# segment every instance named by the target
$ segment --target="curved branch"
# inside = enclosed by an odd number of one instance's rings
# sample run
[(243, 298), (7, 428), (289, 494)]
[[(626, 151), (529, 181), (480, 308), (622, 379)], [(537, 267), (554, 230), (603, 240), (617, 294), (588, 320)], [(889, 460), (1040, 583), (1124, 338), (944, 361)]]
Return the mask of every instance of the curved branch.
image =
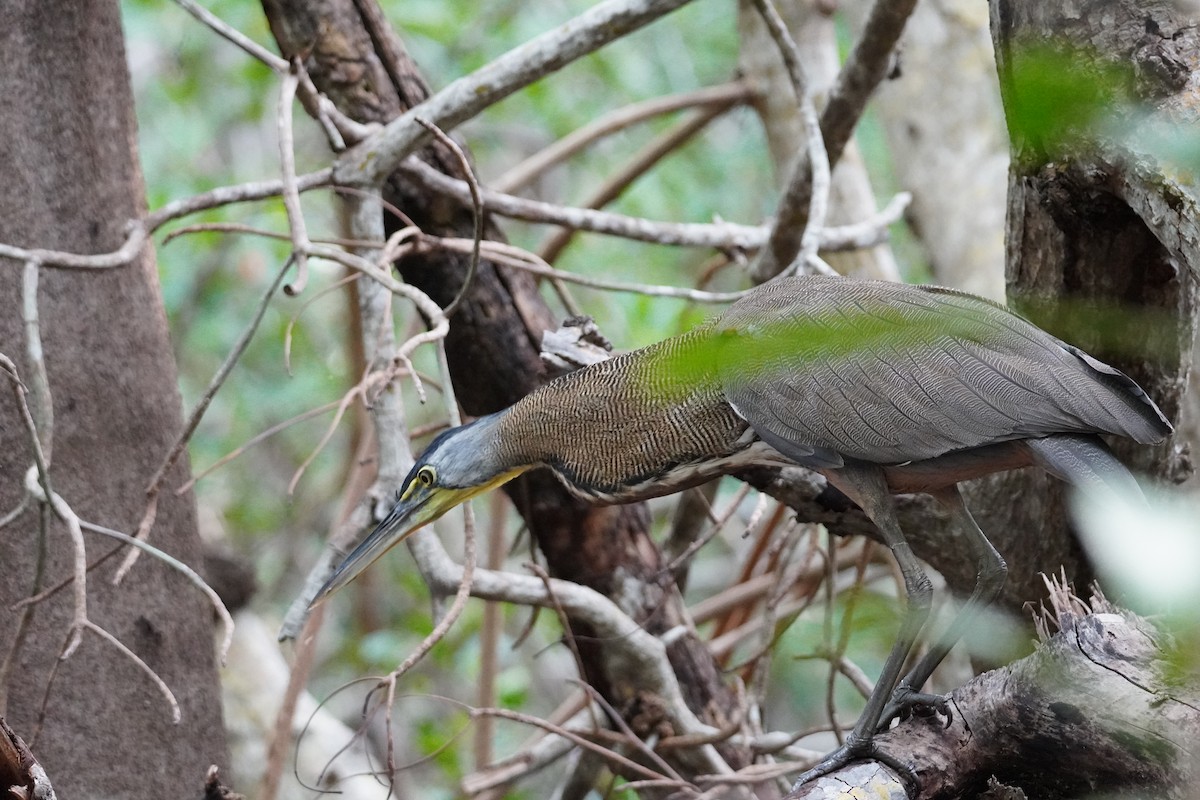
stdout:
[(688, 0), (604, 0), (577, 17), (508, 52), (478, 70), (453, 82), (428, 99), (413, 107), (340, 157), (334, 167), (335, 177), (352, 185), (377, 185), (407, 157), (433, 136), (416, 122), (417, 117), (425, 118), (447, 132), (517, 90), (684, 5)]

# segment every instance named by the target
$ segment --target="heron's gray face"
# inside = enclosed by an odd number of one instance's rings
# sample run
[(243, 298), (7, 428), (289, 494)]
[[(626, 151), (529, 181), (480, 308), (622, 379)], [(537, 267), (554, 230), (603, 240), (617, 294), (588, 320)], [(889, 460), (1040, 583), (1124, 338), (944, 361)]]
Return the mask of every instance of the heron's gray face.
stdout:
[(417, 530), (473, 497), (513, 479), (529, 467), (504, 468), (488, 456), (495, 451), (490, 445), (491, 430), (487, 416), (467, 425), (444, 432), (435, 439), (413, 466), (403, 483), (397, 499), (387, 515), (376, 527), (338, 566), (313, 601), (314, 606), (349, 582), (385, 553)]

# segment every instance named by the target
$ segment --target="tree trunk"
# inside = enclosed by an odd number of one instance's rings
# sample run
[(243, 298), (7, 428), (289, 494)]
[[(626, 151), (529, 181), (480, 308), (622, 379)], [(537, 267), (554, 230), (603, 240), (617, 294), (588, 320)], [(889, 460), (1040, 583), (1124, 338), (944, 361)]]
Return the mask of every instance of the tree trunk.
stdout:
[[(142, 557), (120, 587), (109, 583), (119, 559), (110, 559), (88, 574), (88, 616), (139, 655), (171, 688), (179, 702), (182, 722), (172, 725), (170, 709), (146, 675), (110, 644), (89, 633), (69, 660), (57, 663), (73, 615), (71, 587), (34, 606), (5, 684), (8, 721), (42, 763), (60, 797), (166, 798), (200, 795), (209, 765), (226, 761), (213, 643), (213, 613), (205, 598), (174, 571), (152, 557)], [(6, 3), (0, 13), (0, 132), (0, 243), (89, 254), (116, 250), (124, 240), (124, 223), (144, 214), (145, 197), (135, 147), (134, 116), (117, 2), (27, 0)], [(99, 272), (41, 268), (37, 301), (53, 415), (52, 488), (85, 520), (131, 533), (146, 507), (145, 488), (181, 430), (180, 399), (152, 251), (147, 247), (131, 264)], [(0, 562), (6, 567), (0, 594), (0, 655), (12, 655), (20, 614), (12, 604), (71, 575), (73, 548), (64, 525), (51, 516), (44, 542), (39, 540), (39, 512), (34, 504), (0, 534)], [(152, 535), (152, 542), (189, 565), (201, 562), (193, 495), (178, 497), (168, 490), (184, 482), (189, 468), (183, 458), (168, 475)], [(22, 500), (24, 475), (35, 459), (7, 379), (0, 394), (0, 515)], [(36, 383), (22, 318), (22, 264), (0, 258), (0, 351), (14, 361), (27, 385)], [(89, 558), (112, 549), (111, 542), (88, 538)], [(43, 435), (50, 433), (47, 415), (38, 414)], [(38, 567), (40, 547), (45, 547), (44, 569)]]
[[(1001, 87), (1013, 145), (1009, 185), (1006, 270), (1010, 303), (1047, 329), (1134, 377), (1171, 420), (1177, 420), (1190, 364), (1197, 301), (1194, 268), (1200, 236), (1196, 198), (1171, 178), (1171, 167), (1154, 152), (1135, 152), (1136, 142), (1122, 140), (1109, 129), (1125, 126), (1163, 129), (1176, 136), (1190, 123), (1187, 108), (1197, 102), (1194, 77), (1189, 83), (1184, 63), (1195, 64), (1200, 56), (1200, 35), (1172, 2), (1084, 3), (1082, 8), (1027, 0), (992, 0), (992, 27)], [(1062, 485), (1037, 470), (993, 476), (972, 488), (968, 501), (1002, 553), (1038, 551), (1040, 560), (1010, 571), (1007, 603), (1015, 605), (1039, 593), (1039, 572), (1063, 564), (1077, 586), (1091, 581), (1092, 568), (1068, 525)], [(1039, 88), (1021, 75), (1032, 56), (1047, 47), (1067, 58), (1105, 94), (1105, 120), (1052, 141), (1014, 122), (1028, 117), (1027, 107), (1040, 101)], [(1124, 439), (1113, 443), (1117, 455), (1134, 469), (1171, 482), (1183, 479), (1190, 470), (1186, 449), (1174, 438), (1154, 449)], [(1131, 97), (1123, 99), (1109, 74), (1156, 75), (1144, 65), (1153, 58), (1181, 65), (1174, 79), (1139, 80)], [(1054, 124), (1071, 125), (1075, 120), (1061, 119)]]

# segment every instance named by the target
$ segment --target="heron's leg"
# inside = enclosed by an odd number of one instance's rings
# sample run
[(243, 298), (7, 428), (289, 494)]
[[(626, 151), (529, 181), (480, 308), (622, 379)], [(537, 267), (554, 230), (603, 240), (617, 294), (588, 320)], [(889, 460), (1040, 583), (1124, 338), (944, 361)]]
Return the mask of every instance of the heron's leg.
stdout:
[(976, 582), (972, 592), (960, 611), (930, 649), (896, 687), (880, 721), (884, 727), (894, 718), (915, 704), (928, 704), (944, 708), (946, 702), (940, 697), (919, 693), (920, 689), (943, 659), (978, 617), (980, 611), (992, 602), (1004, 584), (1007, 576), (1007, 567), (1002, 557), (982, 532), (964, 502), (956, 484), (930, 494), (948, 509), (952, 517), (951, 524), (965, 536), (976, 563)]
[(899, 526), (883, 471), (877, 465), (848, 465), (840, 469), (824, 471), (826, 478), (861, 507), (864, 512), (877, 526), (899, 565), (904, 578), (907, 598), (907, 607), (898, 636), (862, 713), (843, 745), (797, 779), (795, 787), (828, 773), (856, 759), (869, 758), (880, 760), (904, 773), (906, 779), (913, 779), (911, 769), (875, 749), (871, 741), (905, 662), (928, 617), (932, 599), (932, 585), (913, 553)]

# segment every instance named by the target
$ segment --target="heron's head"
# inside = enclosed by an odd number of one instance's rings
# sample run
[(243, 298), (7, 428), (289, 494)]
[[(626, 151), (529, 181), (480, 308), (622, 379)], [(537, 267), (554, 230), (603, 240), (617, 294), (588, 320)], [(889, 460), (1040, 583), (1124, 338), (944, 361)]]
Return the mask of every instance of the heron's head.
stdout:
[(337, 567), (313, 600), (313, 607), (349, 582), (391, 548), (420, 528), (473, 497), (509, 481), (526, 470), (528, 466), (512, 466), (502, 462), (495, 440), (498, 415), (489, 415), (473, 422), (444, 432), (434, 439), (415, 463), (402, 484), (397, 498), (387, 515), (375, 528)]

